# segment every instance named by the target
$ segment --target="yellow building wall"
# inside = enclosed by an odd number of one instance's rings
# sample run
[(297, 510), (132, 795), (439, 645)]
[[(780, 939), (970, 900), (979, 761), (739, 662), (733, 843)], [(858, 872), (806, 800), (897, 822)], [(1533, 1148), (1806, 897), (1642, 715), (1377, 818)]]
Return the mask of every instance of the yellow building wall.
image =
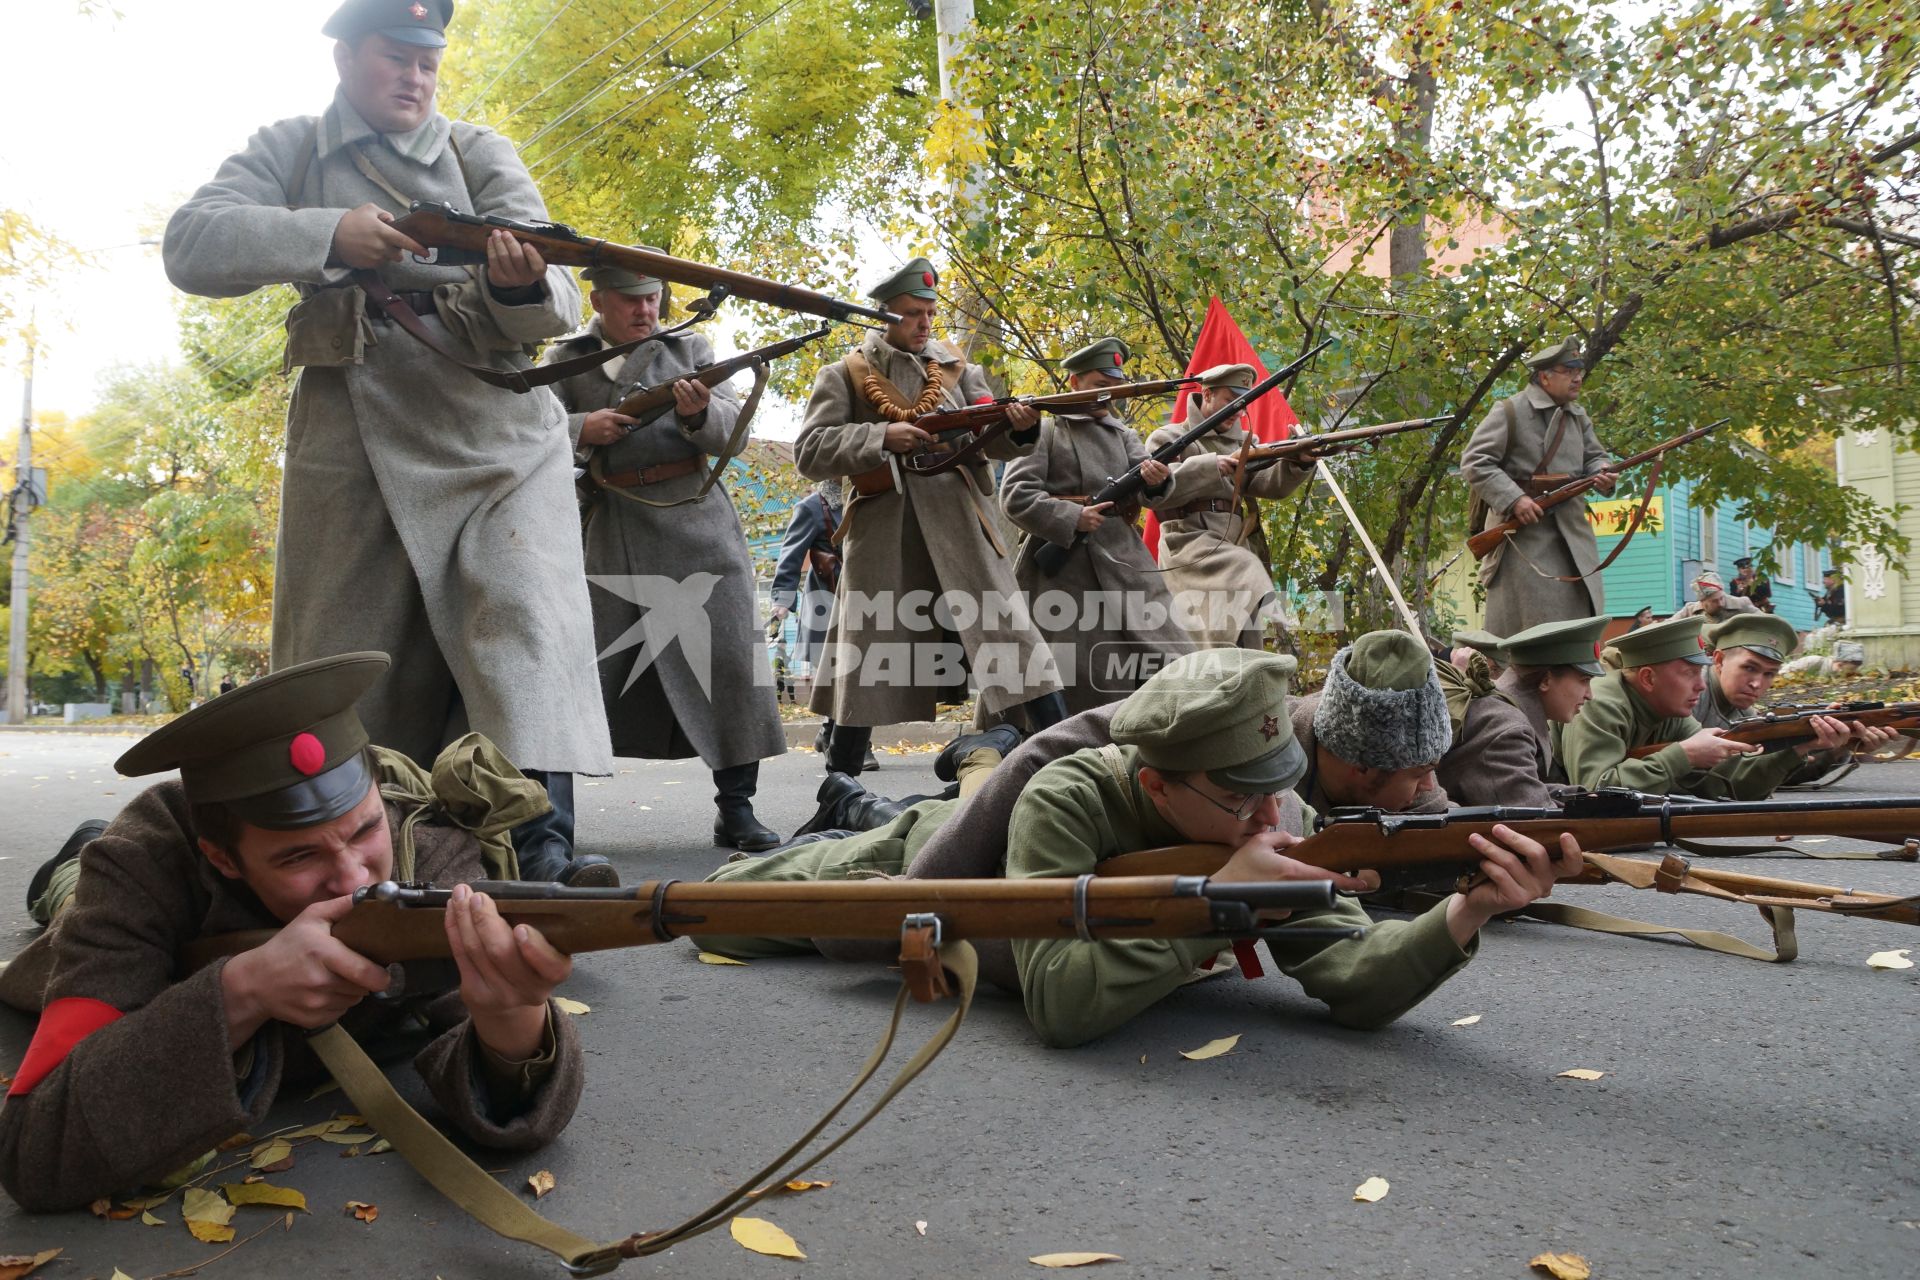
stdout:
[[(1845, 569), (1848, 598), (1848, 627), (1843, 634), (1864, 644), (1868, 663), (1894, 669), (1920, 669), (1920, 580), (1895, 570), (1886, 548), (1856, 543), (1851, 549), (1854, 562)], [(1920, 455), (1909, 449), (1896, 449), (1890, 431), (1877, 428), (1843, 432), (1837, 444), (1837, 470), (1842, 481), (1862, 491), (1878, 504), (1891, 508), (1903, 500), (1911, 505), (1897, 526), (1915, 547), (1920, 548)]]

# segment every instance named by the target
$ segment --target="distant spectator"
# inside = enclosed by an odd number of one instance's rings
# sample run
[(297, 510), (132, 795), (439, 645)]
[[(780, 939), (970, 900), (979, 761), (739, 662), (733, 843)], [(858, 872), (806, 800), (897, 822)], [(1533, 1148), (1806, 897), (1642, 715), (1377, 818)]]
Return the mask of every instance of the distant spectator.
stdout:
[(1814, 593), (1817, 610), (1833, 625), (1844, 625), (1846, 621), (1846, 608), (1845, 585), (1840, 572), (1837, 568), (1827, 568), (1823, 574), (1824, 593)]
[(1758, 611), (1772, 613), (1771, 590), (1771, 580), (1753, 567), (1752, 557), (1742, 557), (1735, 560), (1736, 574), (1730, 586), (1731, 595), (1747, 597)]
[(1642, 608), (1632, 616), (1628, 630), (1633, 631), (1652, 624), (1654, 620), (1652, 606), (1647, 606)]
[(223, 676), (218, 687), (219, 694), (224, 695), (233, 691), (238, 686), (231, 673), (226, 673)]

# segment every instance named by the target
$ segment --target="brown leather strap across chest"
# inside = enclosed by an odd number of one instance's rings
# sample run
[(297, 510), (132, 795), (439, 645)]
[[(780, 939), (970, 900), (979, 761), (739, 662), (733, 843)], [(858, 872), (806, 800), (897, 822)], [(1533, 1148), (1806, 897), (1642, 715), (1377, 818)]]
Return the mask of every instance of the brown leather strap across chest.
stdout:
[(695, 473), (699, 470), (702, 460), (698, 454), (629, 471), (604, 473), (598, 481), (605, 487), (631, 488), (655, 484), (670, 479)]
[[(421, 316), (436, 314), (438, 308), (433, 291), (395, 291), (393, 297), (404, 303), (415, 314)], [(364, 309), (370, 318), (378, 320), (390, 319), (386, 309), (370, 295), (365, 298)]]

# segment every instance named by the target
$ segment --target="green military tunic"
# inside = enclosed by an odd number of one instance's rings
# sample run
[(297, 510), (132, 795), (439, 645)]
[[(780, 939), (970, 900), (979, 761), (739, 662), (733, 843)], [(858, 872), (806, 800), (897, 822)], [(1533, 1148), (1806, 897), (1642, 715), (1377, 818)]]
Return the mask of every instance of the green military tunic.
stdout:
[[(1624, 787), (1655, 794), (1682, 793), (1709, 798), (1751, 800), (1766, 798), (1795, 772), (1802, 761), (1797, 752), (1781, 752), (1730, 759), (1709, 770), (1695, 769), (1680, 744), (1704, 727), (1695, 717), (1660, 718), (1625, 680), (1625, 672), (1615, 671), (1593, 681), (1591, 699), (1560, 735), (1560, 753), (1570, 782), (1583, 788)], [(1668, 744), (1653, 755), (1638, 759), (1628, 758), (1629, 750), (1661, 741)]]
[[(1135, 748), (1110, 746), (1076, 752), (1041, 768), (1022, 791), (1011, 812), (1005, 873), (1010, 878), (1077, 876), (1117, 854), (1185, 842), (1159, 814), (1138, 782), (1139, 756)], [(1304, 927), (1368, 926), (1359, 939), (1269, 943), (1276, 964), (1348, 1026), (1372, 1028), (1387, 1024), (1426, 997), (1472, 957), (1478, 939), (1463, 950), (1448, 933), (1444, 904), (1411, 921), (1372, 922), (1358, 906), (1345, 899), (1329, 910), (1296, 912), (1288, 923)], [(1176, 989), (1223, 948), (1223, 938), (1080, 941), (1076, 939), (1016, 940), (1012, 949), (1029, 1020), (1045, 1043), (1060, 1047), (1077, 1045), (1114, 1029)], [(898, 873), (964, 802), (928, 801), (914, 806), (885, 828), (837, 841), (826, 841), (722, 868), (712, 880), (815, 880)], [(813, 952), (812, 944), (800, 939), (706, 938), (703, 949), (743, 958)], [(1290, 827), (1304, 823), (1303, 812), (1294, 807)]]

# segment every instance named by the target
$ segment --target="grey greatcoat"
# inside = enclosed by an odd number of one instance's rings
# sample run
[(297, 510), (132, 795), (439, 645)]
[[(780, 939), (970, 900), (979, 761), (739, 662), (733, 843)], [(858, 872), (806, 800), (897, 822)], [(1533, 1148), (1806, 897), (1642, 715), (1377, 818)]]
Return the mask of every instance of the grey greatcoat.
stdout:
[[(741, 526), (727, 490), (719, 483), (693, 502), (709, 471), (709, 463), (683, 475), (598, 495), (584, 524), (585, 556), (592, 592), (595, 635), (601, 652), (600, 683), (617, 756), (677, 759), (696, 754), (714, 770), (781, 754), (786, 750), (770, 664), (757, 614), (753, 569)], [(612, 407), (636, 386), (659, 387), (715, 361), (710, 341), (702, 334), (685, 333), (646, 343), (623, 358), (554, 383), (575, 440), (589, 411)], [(721, 383), (700, 420), (685, 424), (671, 406), (629, 436), (598, 449), (598, 466), (609, 476), (724, 451), (741, 409), (731, 384)], [(545, 359), (559, 361), (606, 347), (597, 318), (583, 335), (555, 344)], [(638, 661), (647, 665), (632, 679)]]
[(1555, 761), (1548, 721), (1536, 689), (1524, 686), (1509, 670), (1497, 678), (1493, 691), (1468, 701), (1464, 718), (1452, 745), (1435, 770), (1437, 780), (1452, 801), (1465, 806), (1504, 805), (1547, 807), (1554, 803), (1548, 784)]
[[(287, 119), (264, 128), (171, 218), (163, 251), (169, 279), (187, 292), (223, 298), (290, 281), (307, 296), (289, 315), (289, 365), (304, 365), (290, 404), (276, 566), (272, 656), (276, 668), (354, 650), (385, 650), (394, 665), (359, 707), (373, 740), (423, 760), (468, 727), (486, 734), (522, 769), (606, 774), (612, 765), (595, 675), (591, 618), (577, 530), (565, 416), (550, 394), (519, 394), (485, 385), (386, 321), (370, 321), (344, 269), (327, 265), (334, 231), (344, 213), (368, 201), (402, 214), (407, 206), (358, 171), (349, 148), (358, 145), (373, 169), (404, 195), (518, 219), (544, 219), (544, 204), (509, 142), (490, 130), (436, 116), (412, 133), (385, 140), (338, 96), (324, 116)], [(492, 295), (484, 269), (406, 263), (381, 267), (380, 276), (396, 291), (433, 291), (435, 308), (423, 321), (447, 347), (471, 363), (524, 367), (527, 346), (576, 325), (580, 298), (568, 272), (552, 267), (531, 301), (511, 306)]]
[[(997, 542), (991, 471), (982, 462), (929, 477), (902, 473), (901, 489), (858, 498), (848, 486), (840, 589), (811, 709), (849, 726), (873, 726), (933, 717), (939, 703), (966, 697), (958, 662), (962, 650), (979, 687), (979, 703), (990, 715), (1063, 688), (1045, 640), (1024, 613), (1006, 552)], [(844, 359), (824, 367), (817, 378), (795, 448), (796, 466), (810, 480), (855, 476), (887, 464), (884, 415), (856, 388)], [(869, 332), (859, 348), (876, 375), (890, 380), (910, 404), (926, 387), (925, 357), (894, 348), (877, 332)], [(925, 353), (949, 369), (964, 369), (938, 409), (958, 408), (992, 394), (982, 373), (936, 339)], [(1031, 449), (1004, 434), (988, 448), (989, 457), (1009, 460)], [(926, 625), (935, 613), (928, 599), (945, 594), (954, 607), (942, 625)], [(942, 636), (943, 625), (959, 638), (957, 647)]]
[[(1585, 502), (1575, 498), (1548, 510), (1539, 522), (1519, 530), (1480, 563), (1480, 582), (1487, 587), (1486, 628), (1495, 635), (1508, 636), (1541, 623), (1602, 614), (1605, 606), (1595, 534), (1587, 518)], [(1528, 496), (1527, 479), (1536, 473), (1580, 478), (1601, 471), (1609, 460), (1585, 409), (1576, 402), (1561, 410), (1540, 386), (1530, 383), (1523, 391), (1494, 406), (1472, 434), (1461, 456), (1461, 474), (1489, 509), (1481, 530), (1503, 521), (1520, 497)], [(1542, 456), (1565, 417), (1567, 426), (1551, 458)], [(1543, 575), (1589, 574), (1583, 581), (1567, 583)]]
[[(1274, 613), (1278, 595), (1269, 569), (1245, 543), (1244, 510), (1193, 513), (1161, 520), (1160, 564), (1186, 629), (1201, 647), (1263, 648), (1265, 618)], [(1170, 491), (1159, 504), (1169, 510), (1200, 501), (1233, 499), (1234, 481), (1220, 473), (1217, 458), (1238, 453), (1249, 433), (1233, 427), (1211, 433), (1189, 447), (1173, 467)], [(1245, 496), (1275, 500), (1292, 494), (1314, 471), (1283, 461), (1253, 474), (1242, 489)], [(1192, 424), (1169, 424), (1149, 436), (1146, 448), (1155, 451), (1180, 436)]]
[[(1008, 464), (1002, 476), (1001, 503), (1010, 521), (1024, 532), (1014, 574), (1060, 668), (1068, 708), (1075, 713), (1124, 697), (1170, 660), (1196, 647), (1176, 617), (1167, 584), (1126, 513), (1109, 510), (1105, 523), (1078, 546), (1058, 574), (1046, 575), (1034, 561), (1040, 544), (1071, 545), (1085, 496), (1142, 462), (1148, 454), (1138, 434), (1118, 417), (1057, 416), (1046, 419), (1033, 452)], [(1158, 509), (1173, 491), (1170, 481), (1157, 492), (1143, 493), (1144, 506)]]

